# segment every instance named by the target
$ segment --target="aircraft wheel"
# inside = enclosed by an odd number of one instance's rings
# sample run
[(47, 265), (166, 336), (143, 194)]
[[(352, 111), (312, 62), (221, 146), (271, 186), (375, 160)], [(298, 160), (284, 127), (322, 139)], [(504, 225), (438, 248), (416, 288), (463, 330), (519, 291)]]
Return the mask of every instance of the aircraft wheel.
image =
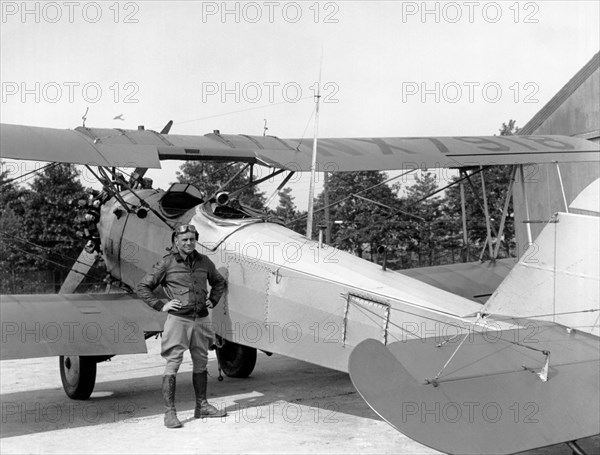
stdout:
[(225, 341), (222, 347), (217, 347), (216, 351), (219, 363), (222, 370), (228, 377), (241, 378), (248, 377), (252, 372), (256, 363), (257, 349), (245, 346), (229, 341)]
[(89, 398), (94, 389), (96, 376), (96, 363), (95, 358), (83, 356), (59, 356), (59, 365), (62, 384), (66, 394), (72, 399), (79, 400), (85, 400)]

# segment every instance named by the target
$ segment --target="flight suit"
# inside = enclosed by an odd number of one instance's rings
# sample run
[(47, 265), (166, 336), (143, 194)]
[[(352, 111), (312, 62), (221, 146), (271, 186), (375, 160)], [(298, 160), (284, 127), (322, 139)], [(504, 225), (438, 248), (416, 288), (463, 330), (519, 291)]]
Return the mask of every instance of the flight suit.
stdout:
[[(207, 307), (207, 296), (213, 306), (217, 305), (226, 287), (226, 282), (209, 258), (195, 251), (189, 255), (186, 262), (176, 249), (162, 258), (140, 282), (137, 287), (138, 295), (150, 306), (160, 312), (167, 301), (157, 298), (152, 291), (161, 285), (169, 299), (176, 299), (183, 303), (179, 310), (169, 312), (164, 328), (160, 353), (167, 362), (165, 374), (176, 374), (182, 361), (185, 350), (189, 348), (193, 363), (193, 373), (206, 371), (208, 347), (214, 338), (214, 331)], [(207, 281), (211, 286), (210, 296), (207, 290)]]
[[(185, 258), (174, 248), (171, 253), (163, 257), (140, 282), (137, 287), (138, 295), (150, 306), (159, 312), (170, 299), (178, 299), (182, 304), (179, 310), (170, 310), (164, 326), (160, 353), (167, 362), (163, 376), (162, 392), (165, 403), (165, 416), (164, 423), (167, 428), (177, 428), (183, 426), (177, 417), (175, 406), (176, 374), (182, 362), (185, 350), (189, 349), (193, 363), (192, 382), (196, 397), (195, 418), (208, 417), (224, 417), (227, 411), (217, 409), (207, 401), (207, 368), (208, 348), (214, 337), (214, 332), (207, 306), (207, 298), (213, 306), (217, 305), (225, 290), (226, 282), (210, 259), (195, 250)], [(153, 292), (160, 284), (163, 289), (169, 300), (156, 298)], [(210, 296), (207, 290), (207, 281), (211, 286)]]

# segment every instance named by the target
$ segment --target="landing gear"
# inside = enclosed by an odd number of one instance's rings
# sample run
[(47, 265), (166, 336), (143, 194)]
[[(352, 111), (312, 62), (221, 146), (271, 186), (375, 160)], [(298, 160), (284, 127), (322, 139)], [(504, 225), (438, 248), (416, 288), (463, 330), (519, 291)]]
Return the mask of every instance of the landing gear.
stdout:
[(217, 357), (220, 368), (227, 376), (237, 378), (244, 378), (249, 376), (252, 372), (256, 363), (257, 353), (256, 349), (225, 340), (219, 340), (216, 350)]
[(70, 398), (77, 400), (87, 400), (93, 391), (95, 385), (96, 373), (96, 358), (91, 356), (59, 356), (59, 365), (62, 384), (65, 392)]

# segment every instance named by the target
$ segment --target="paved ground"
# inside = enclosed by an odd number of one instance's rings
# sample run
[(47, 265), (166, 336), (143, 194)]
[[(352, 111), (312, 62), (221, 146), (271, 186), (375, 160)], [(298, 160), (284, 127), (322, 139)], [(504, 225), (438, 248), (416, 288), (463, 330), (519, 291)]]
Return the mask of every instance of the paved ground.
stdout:
[[(230, 416), (223, 419), (193, 420), (193, 391), (191, 381), (191, 361), (187, 356), (178, 377), (177, 404), (180, 418), (184, 423), (184, 428), (169, 431), (162, 426), (162, 401), (160, 390), (163, 362), (159, 354), (159, 340), (148, 341), (150, 354), (118, 357), (99, 365), (95, 391), (89, 401), (71, 401), (63, 392), (58, 371), (58, 359), (50, 358), (1, 362), (0, 367), (2, 414), (0, 449), (1, 454), (26, 453), (70, 454), (89, 453), (130, 454), (145, 453), (202, 453), (219, 454), (242, 453), (349, 453), (430, 454), (438, 453), (411, 440), (393, 429), (370, 410), (353, 388), (348, 375), (276, 355), (269, 357), (259, 352), (256, 369), (250, 378), (242, 380), (227, 379), (217, 382), (217, 368), (214, 356), (209, 359), (209, 398), (214, 405), (227, 407)], [(564, 444), (527, 453), (531, 455), (570, 455), (571, 451)], [(600, 451), (600, 437), (595, 437), (579, 442), (590, 454)]]

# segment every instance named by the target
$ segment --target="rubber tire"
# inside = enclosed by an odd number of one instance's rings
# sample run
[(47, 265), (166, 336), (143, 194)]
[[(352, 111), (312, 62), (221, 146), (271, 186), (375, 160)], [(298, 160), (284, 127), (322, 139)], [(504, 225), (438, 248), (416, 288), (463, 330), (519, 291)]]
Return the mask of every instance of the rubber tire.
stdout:
[(69, 398), (76, 400), (87, 400), (92, 393), (95, 385), (97, 367), (97, 363), (95, 357), (77, 356), (59, 356), (59, 366), (62, 385), (65, 392)]
[(257, 357), (257, 352), (256, 348), (248, 347), (229, 341), (224, 341), (222, 348), (216, 348), (218, 360), (222, 370), (226, 376), (236, 378), (246, 378), (251, 374), (255, 366)]

